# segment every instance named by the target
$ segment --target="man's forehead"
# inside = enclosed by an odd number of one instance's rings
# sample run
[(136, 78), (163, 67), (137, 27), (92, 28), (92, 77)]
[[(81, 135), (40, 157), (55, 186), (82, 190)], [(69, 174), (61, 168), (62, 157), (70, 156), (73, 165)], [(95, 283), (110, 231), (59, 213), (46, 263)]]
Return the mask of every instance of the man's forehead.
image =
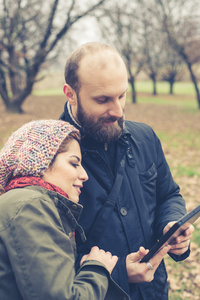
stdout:
[(98, 55), (98, 53), (90, 56), (88, 55), (82, 59), (81, 63), (79, 67), (78, 74), (79, 80), (81, 84), (93, 85), (94, 86), (102, 84), (104, 86), (106, 82), (112, 85), (120, 76), (120, 80), (118, 80), (118, 84), (120, 83), (119, 81), (127, 81), (127, 70), (124, 62), (118, 54), (110, 51), (104, 51)]
[(119, 97), (123, 95), (127, 92), (128, 87), (124, 86), (119, 86), (115, 89), (111, 89), (105, 90), (105, 88), (100, 88), (96, 90), (93, 91), (93, 93), (91, 93), (91, 98), (97, 99), (110, 97), (112, 98), (115, 97)]
[(81, 60), (79, 66), (79, 70), (81, 71), (87, 69), (92, 70), (96, 68), (97, 69), (105, 69), (109, 68), (113, 65), (116, 67), (120, 65), (120, 64), (124, 64), (123, 60), (117, 52), (109, 49), (104, 49), (102, 50), (100, 52), (100, 50), (95, 53), (87, 53)]

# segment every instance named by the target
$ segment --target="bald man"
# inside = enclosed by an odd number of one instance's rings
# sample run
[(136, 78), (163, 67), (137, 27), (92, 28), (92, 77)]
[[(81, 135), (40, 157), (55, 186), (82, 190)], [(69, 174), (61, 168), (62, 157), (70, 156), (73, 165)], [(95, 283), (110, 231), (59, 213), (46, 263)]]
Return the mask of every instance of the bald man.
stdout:
[(128, 86), (128, 78), (126, 66), (120, 54), (113, 48), (105, 44), (92, 42), (82, 45), (69, 56), (65, 69), (65, 83), (63, 90), (67, 100), (61, 119), (69, 122), (80, 130), (82, 137), (83, 166), (87, 171), (89, 179), (84, 185), (80, 198), (80, 202), (84, 207), (80, 222), (86, 234), (87, 240), (84, 244), (76, 233), (77, 249), (79, 258), (90, 251), (91, 247), (95, 245), (120, 257), (112, 273), (113, 279), (130, 295), (131, 299), (160, 300), (168, 299), (167, 275), (163, 259), (167, 252), (174, 260), (179, 261), (188, 257), (190, 239), (194, 228), (190, 225), (183, 235), (178, 237), (175, 244), (160, 251), (147, 263), (140, 263), (141, 259), (161, 236), (171, 227), (173, 223), (186, 213), (185, 202), (179, 192), (179, 187), (174, 181), (167, 163), (159, 140), (155, 133), (148, 125), (136, 122), (125, 121), (124, 111)]

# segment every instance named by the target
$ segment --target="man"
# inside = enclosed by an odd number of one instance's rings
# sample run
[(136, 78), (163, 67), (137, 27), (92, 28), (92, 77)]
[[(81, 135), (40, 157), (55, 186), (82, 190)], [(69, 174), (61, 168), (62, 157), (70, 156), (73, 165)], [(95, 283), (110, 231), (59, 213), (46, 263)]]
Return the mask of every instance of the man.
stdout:
[(109, 46), (99, 43), (88, 43), (81, 46), (71, 54), (66, 63), (65, 74), (66, 83), (63, 90), (67, 100), (61, 119), (70, 122), (80, 130), (83, 138), (82, 143), (83, 165), (87, 172), (89, 177), (82, 190), (80, 201), (84, 207), (80, 222), (86, 232), (87, 240), (83, 245), (77, 233), (76, 238), (80, 256), (89, 252), (91, 247), (95, 245), (120, 257), (112, 275), (117, 283), (134, 299), (159, 299), (163, 300), (168, 299), (167, 274), (162, 259), (167, 251), (177, 261), (185, 259), (189, 254), (189, 243), (194, 226), (189, 227), (182, 236), (178, 237), (175, 245), (163, 250), (150, 260), (148, 264), (139, 262), (146, 252), (144, 248), (148, 249), (171, 227), (173, 223), (186, 213), (185, 202), (179, 193), (179, 189), (172, 177), (161, 147), (160, 142), (151, 128), (144, 124), (124, 120), (124, 110), (128, 85), (127, 71), (124, 63), (118, 52)]

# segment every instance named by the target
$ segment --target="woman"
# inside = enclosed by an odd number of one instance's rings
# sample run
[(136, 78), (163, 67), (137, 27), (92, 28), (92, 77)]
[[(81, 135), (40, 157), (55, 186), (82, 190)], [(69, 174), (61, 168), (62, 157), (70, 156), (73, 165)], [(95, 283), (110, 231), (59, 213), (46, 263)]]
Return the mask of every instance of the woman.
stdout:
[(85, 237), (83, 230), (77, 222), (82, 209), (78, 203), (82, 185), (88, 178), (86, 173), (81, 164), (80, 139), (78, 130), (66, 122), (53, 120), (44, 120), (40, 121), (34, 121), (24, 125), (12, 135), (0, 153), (0, 185), (2, 193), (0, 200), (0, 299), (4, 300), (39, 299), (47, 300), (86, 299), (128, 299), (127, 295), (113, 282), (110, 276), (118, 258), (94, 246), (90, 253), (82, 258), (81, 266), (77, 274), (75, 274), (74, 265), (75, 244), (74, 231), (76, 231), (84, 241)]

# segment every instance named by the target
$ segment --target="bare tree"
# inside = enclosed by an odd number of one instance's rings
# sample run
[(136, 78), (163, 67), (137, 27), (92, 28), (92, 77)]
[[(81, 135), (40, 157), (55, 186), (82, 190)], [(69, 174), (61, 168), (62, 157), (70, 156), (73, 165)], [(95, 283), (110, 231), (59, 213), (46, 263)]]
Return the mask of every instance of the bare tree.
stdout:
[(199, 109), (200, 109), (200, 95), (198, 85), (197, 77), (194, 71), (194, 64), (200, 61), (200, 57), (199, 51), (200, 31), (200, 14), (199, 1), (197, 0), (190, 1), (186, 0), (155, 0), (159, 13), (156, 9), (156, 15), (160, 20), (162, 25), (162, 29), (167, 35), (169, 43), (178, 54), (182, 58), (186, 65), (189, 71), (191, 79), (194, 85)]
[(136, 7), (137, 3), (135, 1), (129, 2), (131, 1), (113, 1), (109, 5), (101, 11), (101, 14), (97, 17), (100, 27), (101, 32), (103, 37), (107, 42), (111, 44), (120, 52), (124, 59), (126, 63), (129, 76), (129, 82), (131, 86), (132, 96), (132, 103), (136, 103), (136, 98), (135, 79), (142, 69), (144, 62), (142, 55), (141, 47), (142, 47), (139, 30), (137, 11)]
[(33, 86), (37, 79), (38, 74), (43, 64), (56, 50), (61, 40), (69, 31), (73, 25), (103, 4), (107, 0), (101, 0), (81, 1), (71, 0), (67, 1), (59, 0), (48, 0), (44, 2), (37, 0), (0, 0), (0, 94), (7, 111), (21, 113), (23, 103), (27, 97), (32, 91)]
[(183, 61), (179, 55), (166, 43), (165, 50), (163, 53), (163, 65), (160, 71), (160, 79), (169, 83), (170, 88), (169, 89), (169, 94), (173, 94), (174, 93), (173, 91), (174, 83), (181, 80), (183, 76), (184, 67), (183, 65)]
[(159, 72), (162, 65), (162, 61), (163, 43), (163, 38), (159, 30), (157, 30), (157, 25), (156, 21), (152, 16), (150, 9), (152, 5), (152, 0), (137, 0), (138, 6), (137, 12), (139, 16), (141, 29), (140, 30), (140, 34), (142, 38), (143, 48), (144, 71), (147, 73), (148, 77), (152, 80), (153, 84), (153, 95), (157, 95), (157, 90), (156, 85)]

